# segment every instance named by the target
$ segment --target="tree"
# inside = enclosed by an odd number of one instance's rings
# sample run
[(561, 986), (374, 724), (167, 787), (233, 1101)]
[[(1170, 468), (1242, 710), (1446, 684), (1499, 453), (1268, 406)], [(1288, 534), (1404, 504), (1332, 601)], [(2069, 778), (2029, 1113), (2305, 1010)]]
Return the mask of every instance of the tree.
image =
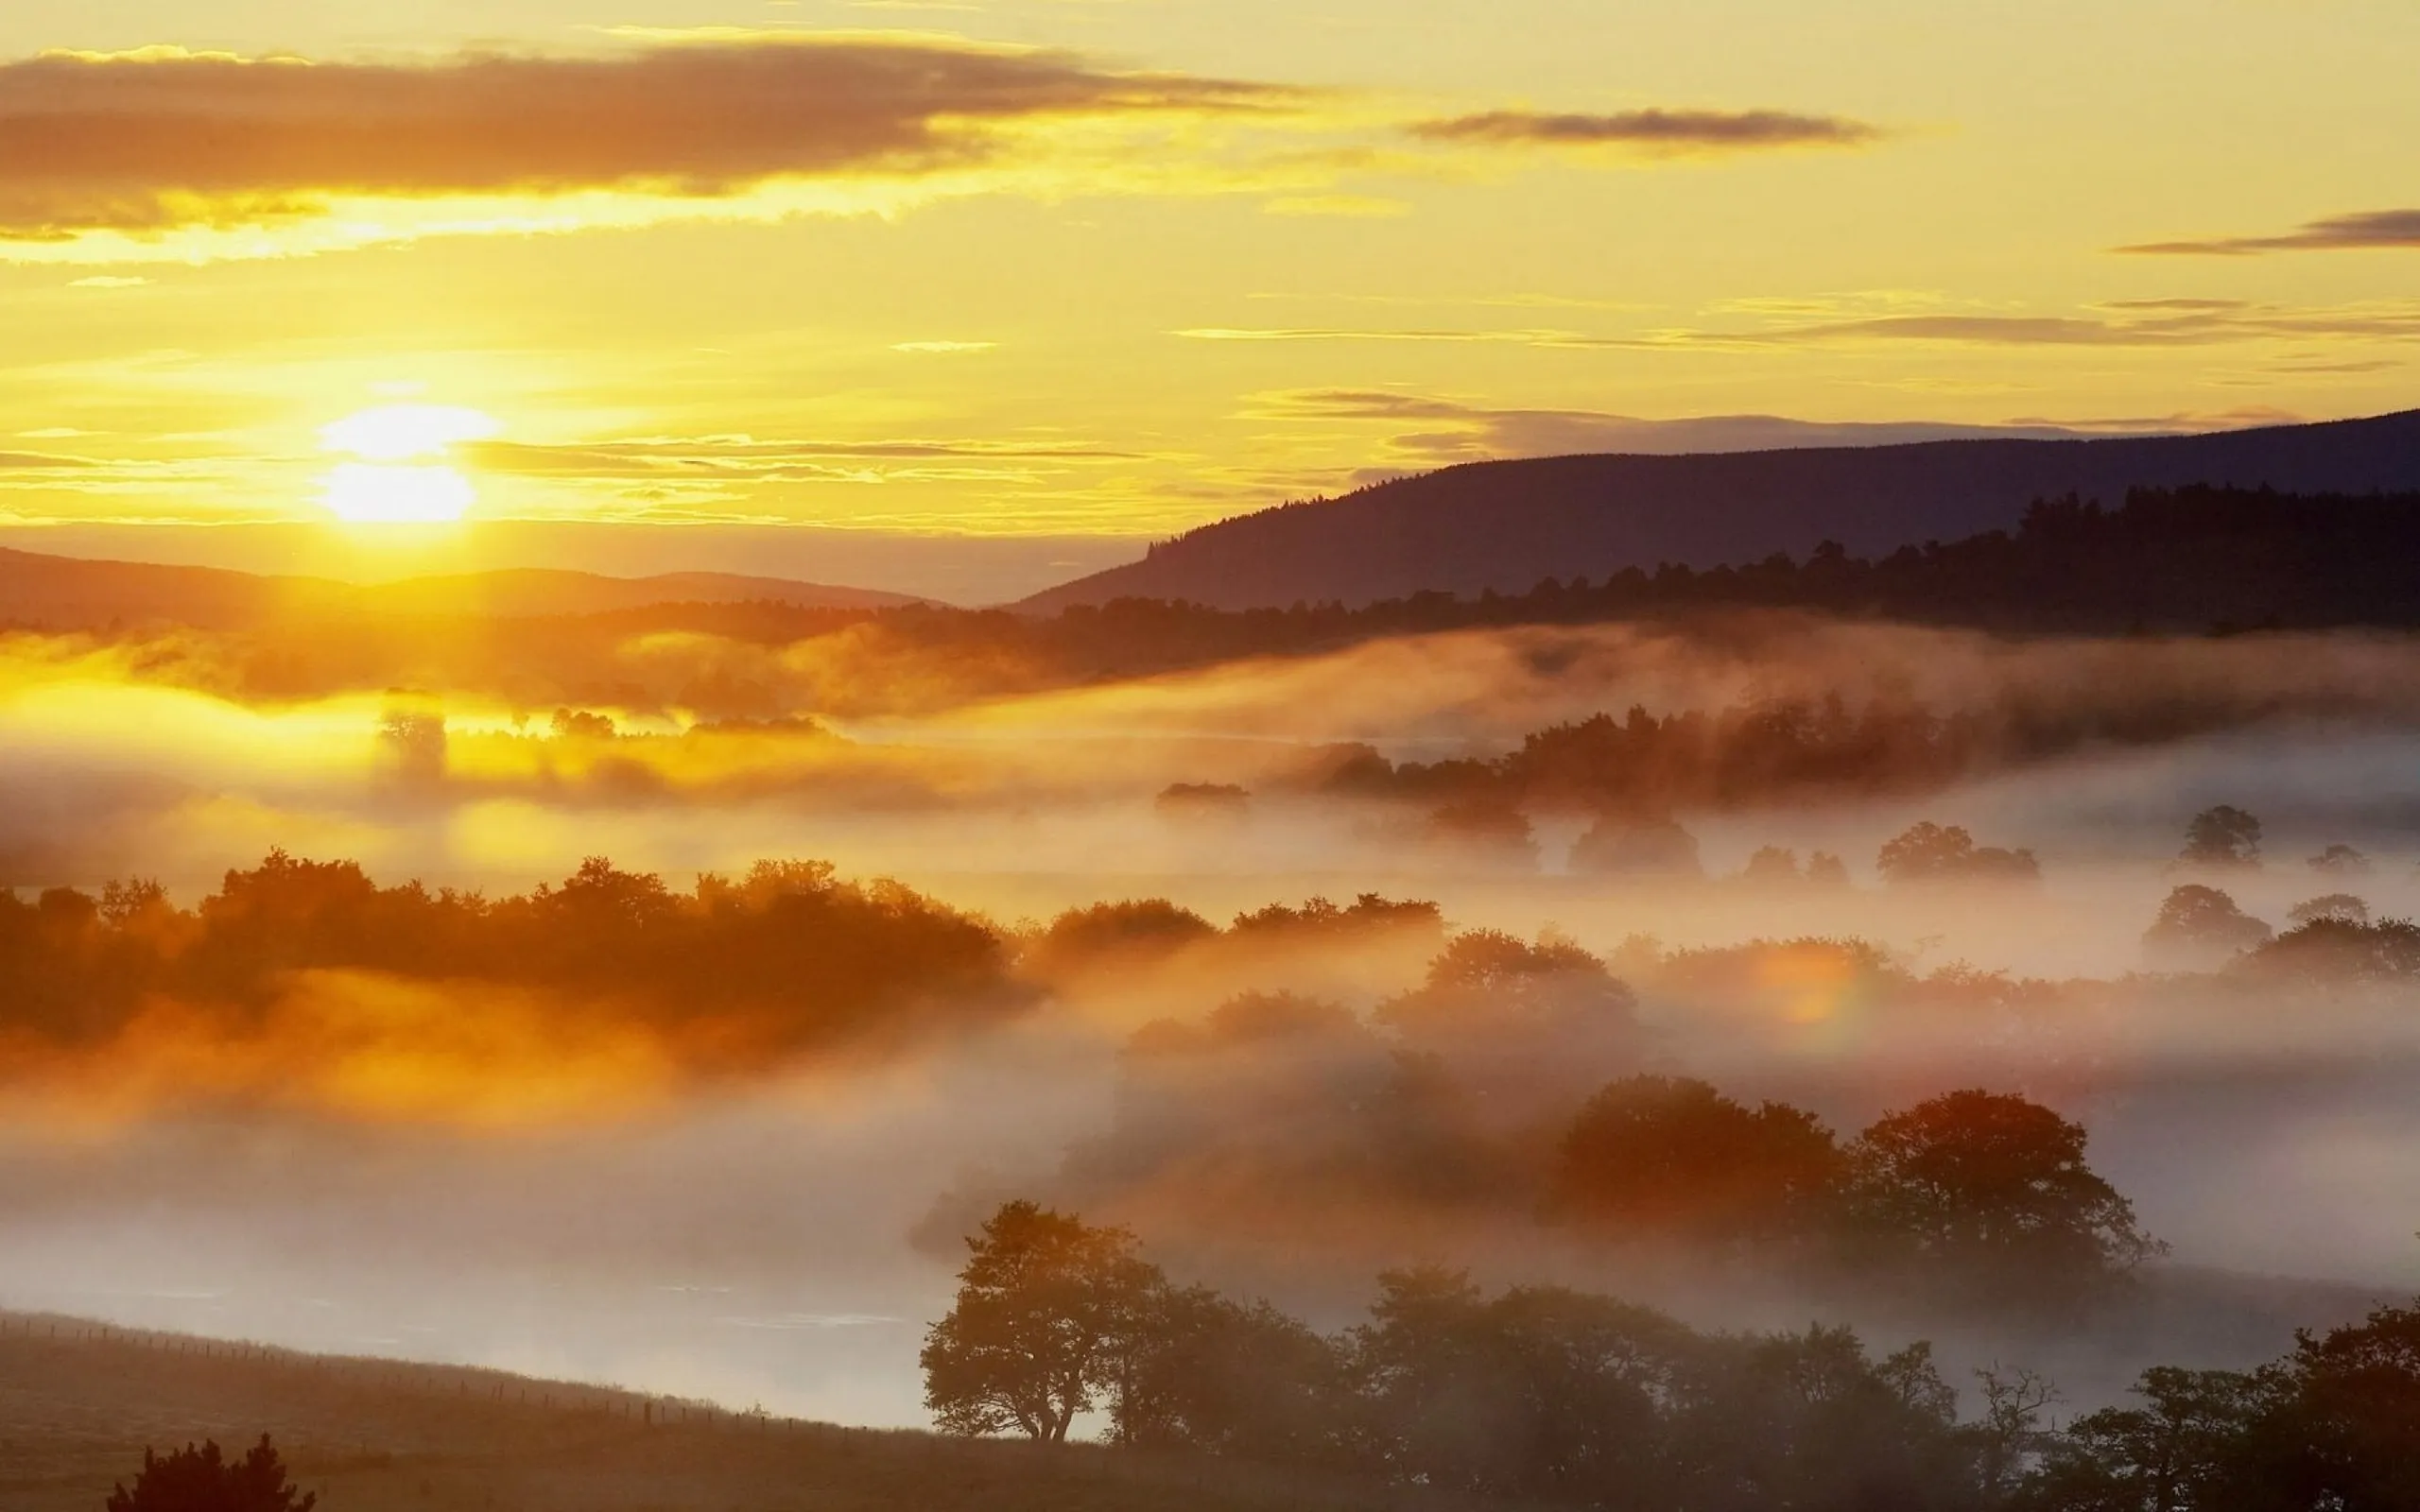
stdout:
[(2349, 1512), (2420, 1507), (2420, 1305), (2376, 1310), (2362, 1324), (2336, 1329), (2322, 1336), (2301, 1332), (2294, 1354), (2284, 1365), (2296, 1395), (2288, 1416), (2287, 1446), (2294, 1458), (2293, 1488), (2301, 1505), (2343, 1507)]
[(1750, 855), (1739, 879), (1753, 885), (1777, 886), (1800, 884), (1806, 880), (1795, 852), (1786, 848), (1764, 846)]
[(1177, 782), (1166, 787), (1155, 799), (1155, 808), (1160, 817), (1172, 823), (1208, 828), (1225, 828), (1239, 825), (1251, 817), (1252, 797), (1246, 788), (1235, 784)]
[(2361, 876), (2370, 874), (2374, 868), (2368, 857), (2353, 846), (2339, 843), (2329, 845), (2319, 854), (2310, 858), (2308, 863), (2310, 869), (2324, 876)]
[(2247, 1441), (2280, 1405), (2282, 1379), (2273, 1370), (2257, 1374), (2158, 1366), (2146, 1371), (2132, 1389), (2142, 1406), (2103, 1408), (2081, 1418), (2048, 1442), (2038, 1472), (2016, 1499), (2021, 1507), (2046, 1512), (2211, 1512), (2241, 1504)]
[(1114, 1399), (1111, 1439), (1124, 1446), (1153, 1449), (1184, 1449), (1270, 1463), (1313, 1463), (1330, 1461), (1342, 1452), (1346, 1424), (1344, 1365), (1336, 1345), (1264, 1301), (1244, 1305), (1199, 1286), (1155, 1288), (1138, 1312)]
[[(1607, 816), (1576, 840), (1569, 854), (1569, 868), (1573, 873), (1671, 879), (1701, 878), (1703, 874), (1698, 840), (1670, 817), (1634, 822)], [(1795, 881), (1794, 859), (1789, 866)]]
[(2219, 805), (2198, 814), (2188, 824), (2186, 845), (2179, 859), (2187, 865), (2218, 868), (2247, 868), (2258, 866), (2262, 827), (2258, 819), (2247, 812), (2230, 805)]
[(1528, 1098), (1528, 1108), (1551, 1092), (1566, 1091), (1575, 1105), (1587, 1090), (1635, 1064), (1641, 1041), (1634, 994), (1595, 956), (1571, 941), (1547, 934), (1533, 945), (1500, 931), (1478, 929), (1458, 934), (1432, 962), (1421, 987), (1382, 1002), (1374, 1012), (1376, 1022), (1399, 1034), (1408, 1049), (1446, 1057), (1455, 1079), (1477, 1093), (1504, 1096), (1495, 1106), (1512, 1112), (1513, 1097)]
[(2420, 1505), (2420, 1308), (2387, 1308), (2320, 1337), (2302, 1332), (2292, 1356), (2251, 1373), (2155, 1367), (2144, 1373), (2135, 1389), (2142, 1406), (2104, 1409), (2079, 1419), (2053, 1444), (2041, 1469), (2013, 1503), (2024, 1512), (2299, 1512), (2321, 1507), (2351, 1512), (2403, 1512)]
[(1947, 827), (1923, 820), (1885, 844), (1877, 855), (1876, 868), (1886, 882), (1895, 885), (1963, 880), (2029, 882), (2040, 879), (2040, 866), (2032, 850), (1978, 847), (1969, 832), (1962, 827)]
[(1530, 819), (1512, 800), (1498, 797), (1482, 795), (1438, 807), (1429, 814), (1420, 831), (1421, 843), (1445, 862), (1484, 866), (1492, 869), (1536, 870), (1539, 852)]
[(1858, 1237), (1882, 1257), (2044, 1300), (2063, 1300), (2092, 1291), (2166, 1249), (2137, 1228), (2131, 1203), (2086, 1163), (2084, 1127), (2020, 1096), (1971, 1090), (1953, 1092), (1886, 1116), (1863, 1132), (1850, 1148), (1847, 1202)]
[(2332, 893), (2307, 901), (2292, 907), (2287, 915), (2289, 921), (2298, 926), (2323, 919), (2329, 919), (2364, 926), (2370, 922), (2370, 910), (2365, 901), (2355, 895)]
[(1560, 1210), (1584, 1222), (1631, 1236), (1731, 1241), (1781, 1238), (1810, 1231), (1823, 1218), (1842, 1165), (1835, 1139), (1811, 1113), (1770, 1101), (1752, 1110), (1702, 1081), (1644, 1075), (1612, 1083), (1587, 1103), (1563, 1140), (1555, 1176), (1554, 1196)]
[(1100, 1396), (1116, 1390), (1138, 1317), (1162, 1280), (1158, 1269), (1136, 1257), (1134, 1237), (1124, 1228), (1097, 1227), (1026, 1200), (1002, 1206), (967, 1243), (970, 1252), (953, 1310), (928, 1330), (920, 1359), (926, 1379), (925, 1404), (944, 1433), (974, 1437), (1017, 1429), (1037, 1443), (1063, 1443), (1075, 1418), (1092, 1409)]
[(286, 1469), (267, 1434), (239, 1462), (227, 1462), (216, 1441), (206, 1441), (198, 1449), (191, 1445), (162, 1458), (147, 1448), (143, 1469), (130, 1489), (120, 1482), (106, 1502), (107, 1512), (311, 1512), (318, 1503), (318, 1493), (302, 1493), (288, 1482)]
[(2420, 925), (2395, 918), (2364, 923), (2349, 918), (2330, 915), (2315, 918), (2258, 946), (2240, 960), (2239, 969), (2264, 977), (2295, 979), (2315, 987), (2365, 982), (2403, 982), (2420, 975)]
[(2228, 893), (2206, 885), (2190, 884), (2174, 887), (2143, 937), (2146, 952), (2155, 962), (2174, 966), (2212, 964), (2267, 943), (2274, 935), (2270, 925), (2244, 913)]

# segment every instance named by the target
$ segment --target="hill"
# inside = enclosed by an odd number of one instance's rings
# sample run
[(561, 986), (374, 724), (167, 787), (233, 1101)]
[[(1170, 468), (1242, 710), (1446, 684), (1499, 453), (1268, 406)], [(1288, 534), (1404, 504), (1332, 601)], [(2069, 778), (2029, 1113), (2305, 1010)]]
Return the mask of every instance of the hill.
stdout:
[(1426, 591), (1523, 593), (1547, 578), (1594, 577), (1671, 562), (1702, 567), (1754, 562), (1783, 551), (1803, 557), (1827, 539), (1861, 554), (2014, 526), (2031, 501), (2073, 494), (2118, 503), (2132, 487), (2178, 488), (2203, 483), (2324, 494), (2420, 490), (2420, 410), (2372, 419), (2193, 436), (2079, 440), (1975, 439), (1883, 446), (1679, 455), (1611, 455), (1469, 464), (1328, 499), (1283, 506), (1201, 528), (1152, 549), (1144, 561), (1097, 574), (1026, 599), (1018, 608), (1039, 613), (1131, 596), (1240, 610), (1334, 601), (1356, 606)]
[(684, 573), (632, 578), (544, 569), (494, 571), (361, 586), (320, 577), (266, 576), (221, 569), (67, 558), (0, 548), (0, 622), (63, 629), (163, 622), (216, 629), (238, 629), (272, 621), (343, 616), (527, 618), (609, 613), (659, 604), (774, 604), (802, 609), (873, 610), (921, 602), (908, 595), (732, 574)]
[(132, 1478), (147, 1446), (165, 1449), (207, 1437), (239, 1450), (270, 1432), (302, 1487), (320, 1490), (330, 1512), (424, 1512), (430, 1508), (513, 1508), (517, 1512), (691, 1512), (816, 1508), (820, 1512), (1120, 1512), (1175, 1508), (1218, 1512), (1376, 1512), (1380, 1507), (1452, 1509), (1472, 1503), (1258, 1469), (1073, 1446), (1046, 1455), (1024, 1444), (957, 1442), (919, 1433), (852, 1430), (586, 1385), (467, 1368), (314, 1355), (174, 1335), (131, 1332), (71, 1319), (0, 1314), (0, 1506), (10, 1512), (95, 1512), (115, 1482)]

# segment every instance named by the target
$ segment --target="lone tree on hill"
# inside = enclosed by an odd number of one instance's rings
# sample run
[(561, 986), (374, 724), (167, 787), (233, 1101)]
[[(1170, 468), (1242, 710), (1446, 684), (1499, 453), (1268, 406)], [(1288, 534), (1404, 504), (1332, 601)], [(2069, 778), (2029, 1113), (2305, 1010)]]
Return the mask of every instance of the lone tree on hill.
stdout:
[(289, 1483), (286, 1469), (267, 1434), (240, 1461), (227, 1462), (217, 1443), (206, 1440), (199, 1449), (189, 1445), (162, 1458), (147, 1448), (143, 1469), (130, 1490), (121, 1482), (107, 1500), (107, 1512), (312, 1512), (318, 1502), (317, 1492), (302, 1493)]
[(1022, 1200), (1005, 1204), (972, 1239), (955, 1305), (928, 1332), (920, 1358), (926, 1378), (925, 1403), (943, 1432), (970, 1437), (1018, 1430), (1037, 1443), (1063, 1443), (1074, 1418), (1119, 1388), (1138, 1317), (1165, 1283), (1159, 1270), (1135, 1255), (1136, 1239), (1125, 1228), (1089, 1226), (1077, 1218)]

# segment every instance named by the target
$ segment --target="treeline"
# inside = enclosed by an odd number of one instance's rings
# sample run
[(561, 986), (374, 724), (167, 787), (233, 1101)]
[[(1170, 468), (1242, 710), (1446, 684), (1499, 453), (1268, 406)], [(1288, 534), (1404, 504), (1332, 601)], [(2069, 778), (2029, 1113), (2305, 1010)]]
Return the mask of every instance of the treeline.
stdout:
[(273, 850), (256, 868), (228, 871), (218, 891), (182, 909), (154, 882), (112, 882), (96, 895), (56, 887), (30, 901), (0, 888), (0, 1031), (63, 1047), (104, 1042), (134, 1022), (155, 999), (174, 1000), (248, 1025), (305, 972), (367, 972), (424, 981), (531, 988), (588, 1022), (623, 1022), (717, 1066), (738, 1068), (883, 1032), (922, 1010), (984, 1017), (1013, 1009), (1031, 994), (1011, 978), (1011, 945), (991, 926), (890, 882), (845, 882), (824, 862), (762, 862), (739, 879), (704, 875), (689, 892), (593, 858), (562, 883), (503, 899), (411, 884), (382, 888), (353, 861), (313, 862)]
[[(560, 706), (687, 712), (705, 719), (766, 719), (802, 713), (845, 715), (927, 710), (980, 698), (1273, 656), (1307, 655), (1393, 636), (1523, 626), (1569, 626), (1772, 610), (2023, 632), (2184, 632), (2420, 624), (2420, 593), (2397, 568), (2420, 549), (2420, 495), (2318, 496), (2199, 487), (2135, 490), (2117, 508), (2072, 498), (2036, 502), (2017, 527), (1859, 558), (1828, 542), (1807, 555), (1700, 569), (1679, 564), (1542, 582), (1527, 593), (1466, 597), (1438, 591), (1351, 608), (1333, 602), (1236, 611), (1140, 598), (1068, 608), (1052, 616), (925, 605), (879, 610), (805, 609), (775, 603), (666, 604), (593, 615), (514, 620), (510, 637), (481, 619), (356, 616), (275, 624), (251, 632), (166, 638), (143, 630), (146, 672), (251, 698), (302, 698), (348, 690), (417, 686), (482, 693), (540, 713)], [(643, 668), (614, 652), (632, 639), (675, 631), (795, 656), (662, 658)]]
[(1681, 710), (1658, 716), (1642, 706), (1536, 730), (1500, 758), (1394, 763), (1366, 746), (1333, 750), (1305, 777), (1304, 785), (1324, 794), (1424, 806), (1443, 812), (1442, 830), (1479, 830), (1490, 812), (1582, 811), (1622, 820), (1943, 790), (1970, 776), (2098, 745), (2176, 739), (2175, 710), (2165, 711), (2154, 730), (2141, 714), (2074, 718), (2056, 725), (2028, 720), (2018, 711), (1969, 708), (1943, 713), (1910, 698), (1877, 698), (1858, 706), (1836, 693), (1821, 698), (1769, 697), (1716, 710)]
[[(1423, 593), (1350, 609), (1337, 602), (1235, 611), (1136, 598), (1065, 609), (1050, 618), (915, 606), (859, 616), (758, 605), (681, 607), (680, 623), (745, 638), (792, 640), (855, 621), (877, 621), (917, 643), (1016, 644), (1103, 677), (1323, 647), (1394, 635), (1507, 626), (1585, 624), (1708, 609), (1782, 609), (2010, 630), (2207, 631), (2420, 624), (2420, 591), (2397, 566), (2420, 552), (2420, 494), (2309, 495), (2211, 486), (2133, 490), (2116, 508), (2073, 496), (2035, 501), (2015, 529), (1902, 546), (1879, 558), (1859, 558), (1828, 541), (1800, 559), (1781, 553), (1754, 563), (1626, 569), (1599, 580), (1547, 578), (1525, 593)], [(610, 616), (615, 627), (654, 627), (667, 610)]]
[(1366, 895), (1341, 905), (1321, 899), (1244, 912), (1226, 929), (1163, 902), (1120, 903), (1071, 910), (1046, 927), (1010, 931), (890, 881), (851, 882), (826, 861), (759, 861), (742, 875), (701, 874), (688, 889), (593, 857), (562, 882), (502, 897), (411, 883), (382, 886), (354, 861), (301, 859), (278, 849), (253, 868), (228, 869), (216, 891), (184, 907), (150, 880), (114, 880), (95, 892), (58, 886), (28, 897), (0, 885), (0, 1045), (99, 1053), (170, 1003), (233, 1037), (273, 1032), (276, 1005), (317, 981), (377, 978), (444, 988), (471, 1017), (501, 1005), (587, 1035), (631, 1030), (685, 1070), (706, 1074), (756, 1072), (837, 1047), (999, 1022), (1087, 972), (1113, 973), (1137, 953), (1200, 944), (1206, 964), (1309, 960), (1372, 947), (1433, 953), (1447, 936), (1437, 905)]
[[(1337, 602), (1235, 611), (1136, 598), (1066, 609), (1048, 618), (916, 606), (864, 615), (919, 644), (1014, 644), (1097, 676), (1122, 676), (1256, 655), (1317, 649), (1394, 635), (1507, 626), (1586, 624), (1709, 609), (1779, 609), (2010, 630), (2226, 632), (2238, 629), (2420, 625), (2420, 591), (2397, 566), (2420, 552), (2420, 494), (2308, 495), (2210, 486), (2133, 490), (2118, 507), (2074, 497), (2035, 501), (2015, 529), (1906, 545), (1879, 558), (1859, 558), (1828, 541), (1800, 559), (1781, 553), (1754, 563), (1626, 569), (1599, 580), (1547, 578), (1524, 594), (1423, 593), (1350, 609)], [(827, 611), (743, 605), (682, 607), (681, 623), (746, 638), (795, 640), (858, 618)], [(663, 610), (612, 616), (616, 627), (651, 626)]]
[(1290, 1465), (1552, 1505), (1666, 1512), (2037, 1509), (2041, 1512), (2249, 1512), (2322, 1507), (2402, 1512), (2420, 1490), (2420, 1311), (2393, 1309), (2299, 1346), (2291, 1357), (2256, 1373), (2152, 1369), (2135, 1388), (2143, 1405), (2094, 1412), (2062, 1428), (2049, 1421), (2055, 1388), (2029, 1372), (1979, 1371), (1971, 1418), (1922, 1342), (1879, 1358), (1848, 1329), (1746, 1334), (1700, 1332), (1655, 1310), (1558, 1287), (1522, 1286), (1490, 1297), (1461, 1273), (1425, 1267), (1385, 1273), (1366, 1322), (1329, 1336), (1270, 1306), (1174, 1282), (1141, 1256), (1133, 1235), (1018, 1200), (1003, 1207), (972, 1237), (954, 1307), (929, 1329), (922, 1354), (928, 1406), (944, 1432), (1063, 1441), (1080, 1414), (1103, 1409), (1113, 1444)]

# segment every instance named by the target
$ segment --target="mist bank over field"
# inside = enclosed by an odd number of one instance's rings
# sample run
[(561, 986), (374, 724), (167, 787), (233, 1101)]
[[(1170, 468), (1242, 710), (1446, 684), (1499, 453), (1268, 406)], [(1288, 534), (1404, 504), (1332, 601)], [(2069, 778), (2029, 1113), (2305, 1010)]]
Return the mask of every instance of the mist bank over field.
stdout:
[[(1414, 900), (1271, 904), (1221, 922), (1153, 901), (1108, 902), (1014, 932), (899, 897), (900, 923), (821, 930), (883, 894), (798, 864), (682, 895), (593, 866), (535, 898), (444, 900), (332, 866), (271, 859), (188, 912), (137, 891), (20, 902), (4, 922), (9, 1116), (0, 1133), (6, 1298), (138, 1323), (562, 1373), (884, 1422), (916, 1421), (911, 1341), (943, 1298), (959, 1235), (998, 1193), (1036, 1195), (1133, 1225), (1175, 1274), (1266, 1294), (1330, 1321), (1364, 1306), (1373, 1270), (1416, 1259), (1468, 1266), (1494, 1286), (1552, 1281), (1656, 1303), (1706, 1329), (1851, 1322), (1884, 1341), (1936, 1336), (1953, 1366), (2000, 1359), (2052, 1367), (2080, 1401), (2107, 1400), (2146, 1362), (2246, 1366), (2279, 1350), (2291, 1326), (2354, 1316), (2405, 1274), (2420, 1066), (2420, 986), (2264, 954), (2191, 976), (2058, 982), (1931, 963), (1844, 940), (1736, 937), (1722, 948), (1467, 929)], [(1571, 1140), (1592, 1102), (1640, 1077), (1703, 1082), (1742, 1108), (1786, 1103), (1837, 1141), (1959, 1089), (1991, 1089), (2078, 1121), (2095, 1169), (2174, 1254), (2079, 1313), (1958, 1285), (1956, 1269), (1879, 1290), (1836, 1263), (1818, 1190), (1709, 1176), (1687, 1187), (1715, 1207), (1572, 1208)], [(882, 940), (941, 921), (981, 950), (977, 979), (938, 978), (925, 949), (875, 962)], [(2338, 1287), (2209, 1278), (2197, 1266), (2338, 1279)], [(851, 998), (833, 973), (853, 961), (878, 970)], [(1969, 905), (2022, 911), (2023, 891), (1972, 894)], [(721, 981), (708, 1000), (657, 985)]]
[[(595, 853), (675, 877), (741, 870), (769, 852), (828, 857), (856, 875), (897, 875), (1011, 919), (1097, 901), (1112, 880), (1226, 914), (1280, 897), (1378, 891), (1441, 898), (1459, 919), (1532, 929), (1543, 919), (1704, 942), (1763, 928), (1891, 935), (1869, 904), (1879, 847), (1920, 820), (1966, 828), (1981, 847), (2034, 850), (2047, 875), (2038, 907), (2013, 913), (1897, 899), (1889, 907), (1979, 960), (2100, 972), (2132, 963), (2187, 817), (2227, 802), (2262, 815), (2280, 855), (2296, 861), (2341, 841), (2389, 856), (2420, 845), (2410, 737), (2420, 721), (2420, 657), (2403, 638), (2372, 634), (2036, 640), (1795, 617), (1739, 616), (1682, 627), (1539, 627), (1385, 640), (1331, 653), (1066, 687), (1016, 662), (977, 655), (922, 663), (875, 640), (780, 647), (649, 635), (580, 649), (558, 668), (544, 639), (498, 639), (474, 656), (431, 637), (410, 680), (330, 696), (275, 697), (241, 640), (189, 633), (120, 641), (20, 635), (0, 640), (0, 885), (95, 887), (112, 876), (153, 876), (187, 901), (275, 846), (456, 888), (523, 888), (562, 876), (562, 856)], [(1838, 858), (1844, 887), (1739, 885), (1767, 847), (1791, 851), (1788, 877), (1804, 880), (1818, 851)], [(2289, 883), (2244, 902), (2271, 916), (2301, 901)]]
[[(943, 651), (873, 622), (804, 643), (657, 635), (396, 640), (404, 662), (346, 662), (354, 648), (212, 635), (9, 636), (0, 652), (0, 1298), (115, 1318), (626, 1381), (878, 1422), (920, 1421), (913, 1341), (942, 1309), (970, 1215), (1014, 1195), (1131, 1223), (1173, 1277), (1268, 1296), (1327, 1329), (1362, 1314), (1378, 1270), (1417, 1260), (1468, 1267), (1489, 1290), (1550, 1282), (1658, 1305), (1700, 1330), (1854, 1324), (1883, 1348), (1933, 1335), (1948, 1364), (2034, 1363), (2097, 1403), (2150, 1363), (2249, 1366), (2408, 1286), (2420, 1084), (2420, 957), (2397, 919), (2420, 910), (2420, 658), (2403, 636), (2364, 632), (2057, 640), (1754, 613), (1660, 625), (1541, 626), (1403, 637), (1149, 676), (1086, 679), (979, 640)], [(1558, 1208), (1564, 1149), (1592, 1101), (1642, 1077), (1698, 1084), (1855, 1152), (1884, 1121), (1965, 1091), (2019, 1099), (2083, 1130), (2089, 1165), (2172, 1253), (2073, 1315), (1856, 1283), (1834, 1185), (1774, 1244), (1578, 1220)], [(266, 655), (302, 665), (287, 693), (268, 691)]]

